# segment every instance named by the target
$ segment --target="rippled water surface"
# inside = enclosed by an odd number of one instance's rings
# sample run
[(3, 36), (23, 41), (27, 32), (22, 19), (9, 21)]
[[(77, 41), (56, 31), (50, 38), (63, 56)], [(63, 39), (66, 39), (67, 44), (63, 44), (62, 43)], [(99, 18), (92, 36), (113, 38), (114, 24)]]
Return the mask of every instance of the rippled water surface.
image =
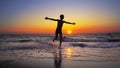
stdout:
[(59, 43), (59, 41), (52, 42), (52, 39), (55, 37), (52, 35), (39, 35), (33, 34), (35, 35), (29, 34), (5, 34), (1, 34), (0, 37), (0, 63), (3, 68), (11, 66), (12, 67), (17, 67), (24, 68), (28, 67), (35, 68), (44, 68), (48, 67), (53, 68), (78, 68), (82, 67), (87, 68), (90, 66), (94, 68), (107, 68), (105, 67), (114, 68), (119, 68), (120, 66), (120, 36), (118, 35), (108, 35), (104, 34), (100, 35), (73, 35), (69, 36), (65, 35), (64, 40), (64, 41), (62, 44), (62, 49), (58, 49)]

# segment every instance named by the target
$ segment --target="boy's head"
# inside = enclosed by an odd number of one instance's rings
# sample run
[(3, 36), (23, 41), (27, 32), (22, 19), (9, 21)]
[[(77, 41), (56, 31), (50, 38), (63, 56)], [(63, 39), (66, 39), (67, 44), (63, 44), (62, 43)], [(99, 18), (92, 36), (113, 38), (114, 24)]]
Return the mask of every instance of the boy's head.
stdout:
[(64, 15), (62, 13), (60, 16), (61, 21), (62, 20), (64, 19)]

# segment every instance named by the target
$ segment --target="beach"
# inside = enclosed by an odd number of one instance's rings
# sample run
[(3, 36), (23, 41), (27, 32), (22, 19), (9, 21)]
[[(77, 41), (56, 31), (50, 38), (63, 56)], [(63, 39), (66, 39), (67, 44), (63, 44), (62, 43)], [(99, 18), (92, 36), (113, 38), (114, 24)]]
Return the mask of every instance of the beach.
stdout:
[[(19, 34), (15, 35), (15, 34), (6, 35), (2, 34), (0, 40), (0, 68), (90, 68), (88, 67), (95, 68), (119, 68), (120, 66), (120, 44), (119, 40), (117, 42), (115, 41), (104, 41), (107, 39), (118, 39), (120, 38), (116, 35), (108, 36), (110, 35), (75, 35), (69, 36), (66, 38), (70, 38), (74, 39), (74, 41), (70, 40), (62, 43), (62, 49), (58, 49), (59, 41), (52, 42), (53, 35), (42, 35), (36, 34), (38, 35), (30, 34)], [(91, 40), (93, 41), (82, 41), (77, 39), (83, 39)], [(103, 41), (100, 40), (100, 41), (97, 39), (103, 39)], [(92, 40), (94, 39), (94, 41)], [(96, 40), (98, 41), (95, 41)], [(71, 41), (73, 42), (70, 42)]]

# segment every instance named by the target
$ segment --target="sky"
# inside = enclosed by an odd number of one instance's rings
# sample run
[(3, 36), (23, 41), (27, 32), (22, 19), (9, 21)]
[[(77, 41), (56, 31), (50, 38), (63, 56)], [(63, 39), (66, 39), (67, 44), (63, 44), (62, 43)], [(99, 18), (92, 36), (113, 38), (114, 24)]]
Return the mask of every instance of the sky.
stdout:
[(58, 19), (61, 14), (64, 14), (65, 18), (64, 20), (70, 22), (75, 22), (76, 24), (77, 25), (64, 24), (63, 29), (63, 33), (66, 34), (67, 34), (68, 31), (71, 31), (72, 34), (85, 33), (101, 33), (116, 32), (120, 32), (120, 0), (0, 0), (0, 33), (32, 33), (49, 34), (53, 34), (55, 31), (57, 24), (57, 22), (43, 19), (46, 17), (48, 17)]

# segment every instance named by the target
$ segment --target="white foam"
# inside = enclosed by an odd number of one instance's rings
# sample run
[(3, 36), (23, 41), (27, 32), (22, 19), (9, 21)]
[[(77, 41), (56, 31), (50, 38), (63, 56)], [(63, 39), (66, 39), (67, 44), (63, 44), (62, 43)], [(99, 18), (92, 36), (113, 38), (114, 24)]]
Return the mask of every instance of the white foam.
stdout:
[(65, 38), (64, 37), (63, 42), (107, 42), (107, 39), (82, 39), (70, 38)]

